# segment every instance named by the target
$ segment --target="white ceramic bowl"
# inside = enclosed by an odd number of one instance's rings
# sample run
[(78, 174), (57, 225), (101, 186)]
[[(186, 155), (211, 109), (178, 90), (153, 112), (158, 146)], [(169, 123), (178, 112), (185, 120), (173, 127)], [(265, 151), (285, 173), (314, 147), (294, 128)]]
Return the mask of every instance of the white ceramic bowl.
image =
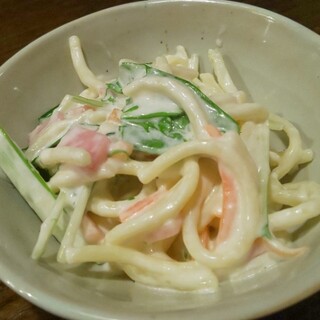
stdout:
[[(80, 37), (90, 66), (95, 73), (107, 72), (112, 76), (116, 74), (118, 60), (125, 57), (147, 62), (157, 55), (173, 50), (177, 44), (182, 44), (191, 52), (198, 52), (205, 60), (207, 49), (215, 46), (217, 40), (222, 42), (222, 52), (238, 86), (249, 93), (252, 99), (268, 106), (272, 110), (284, 115), (302, 129), (305, 143), (316, 151), (316, 160), (305, 171), (305, 175), (320, 182), (319, 159), (320, 141), (318, 134), (320, 115), (320, 91), (318, 86), (320, 74), (320, 37), (309, 30), (292, 21), (271, 12), (246, 5), (222, 1), (154, 1), (133, 3), (98, 12), (65, 25), (42, 37), (18, 53), (0, 68), (0, 84), (1, 98), (0, 123), (21, 146), (25, 145), (27, 134), (33, 127), (37, 116), (60, 101), (65, 93), (78, 93), (81, 87), (71, 63), (67, 42), (69, 36), (76, 34)], [(233, 290), (227, 283), (223, 283), (219, 296), (173, 293), (169, 293), (136, 285), (127, 280), (98, 278), (82, 269), (63, 268), (55, 262), (56, 242), (52, 238), (45, 259), (38, 263), (29, 258), (39, 230), (40, 221), (2, 175), (0, 182), (0, 278), (14, 290), (33, 303), (57, 315), (74, 319), (235, 319), (247, 319), (265, 315), (288, 306), (317, 291), (320, 287), (320, 247), (317, 243), (320, 232), (320, 224), (315, 220), (308, 224), (301, 236), (300, 242), (311, 246), (311, 253), (302, 260), (281, 264), (270, 272), (253, 278), (245, 285)]]

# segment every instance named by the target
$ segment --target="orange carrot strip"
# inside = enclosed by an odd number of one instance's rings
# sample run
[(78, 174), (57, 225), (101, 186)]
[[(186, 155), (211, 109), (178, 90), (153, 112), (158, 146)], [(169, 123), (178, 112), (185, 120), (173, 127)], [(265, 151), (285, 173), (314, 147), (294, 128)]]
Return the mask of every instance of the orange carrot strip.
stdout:
[(127, 208), (122, 212), (120, 213), (119, 218), (120, 216), (120, 221), (123, 222), (125, 221), (134, 215), (140, 212), (146, 207), (156, 201), (164, 192), (164, 190), (160, 189), (143, 199), (139, 200), (132, 205)]
[(236, 214), (237, 200), (237, 194), (235, 191), (235, 187), (233, 178), (226, 173), (225, 170), (220, 170), (221, 180), (222, 178), (223, 192), (223, 208), (219, 226), (219, 230), (217, 238), (217, 243), (223, 242), (229, 235), (231, 231), (232, 227), (232, 223), (234, 219)]
[[(219, 172), (221, 177), (223, 192), (223, 207), (222, 214), (220, 222), (218, 235), (217, 238), (217, 244), (223, 242), (229, 235), (231, 231), (232, 226), (232, 222), (234, 218), (236, 213), (237, 199), (237, 195), (235, 191), (235, 187), (233, 179), (220, 164), (219, 166)], [(205, 128), (209, 135), (213, 137), (217, 137), (222, 136), (218, 129), (208, 123)]]

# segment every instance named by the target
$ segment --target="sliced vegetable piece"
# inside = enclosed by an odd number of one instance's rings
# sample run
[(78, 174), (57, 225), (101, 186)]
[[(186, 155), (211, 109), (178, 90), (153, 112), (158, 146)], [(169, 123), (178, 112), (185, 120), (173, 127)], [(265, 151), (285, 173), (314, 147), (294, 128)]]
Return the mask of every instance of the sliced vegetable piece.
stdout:
[[(9, 136), (4, 129), (0, 128), (0, 166), (16, 188), (30, 206), (42, 221), (46, 218), (55, 204), (56, 197), (39, 173), (24, 155), (22, 151)], [(55, 226), (53, 233), (58, 240), (62, 238), (66, 226), (62, 218), (60, 219)]]
[(105, 102), (104, 102), (100, 100), (91, 99), (80, 96), (73, 96), (72, 99), (74, 101), (78, 103), (79, 103), (95, 107), (101, 107), (105, 106)]
[(137, 150), (152, 154), (161, 154), (168, 148), (176, 145), (187, 140), (187, 136), (190, 134), (188, 129), (189, 121), (185, 113), (175, 115), (163, 114), (159, 117), (157, 113), (153, 116), (149, 114), (150, 118), (145, 118), (144, 116), (130, 119), (122, 119), (121, 132), (123, 139), (133, 145), (135, 150)]
[(113, 81), (107, 84), (107, 88), (115, 92), (115, 93), (122, 94), (122, 87), (120, 83), (116, 80)]
[(239, 127), (237, 123), (231, 116), (226, 113), (220, 108), (198, 88), (193, 84), (186, 80), (152, 67), (147, 64), (140, 64), (128, 61), (120, 62), (119, 78), (119, 82), (123, 88), (135, 80), (140, 79), (149, 75), (174, 78), (187, 87), (200, 99), (205, 109), (205, 111), (208, 115), (213, 125), (218, 128), (220, 132), (225, 132), (230, 130), (235, 131), (239, 131)]

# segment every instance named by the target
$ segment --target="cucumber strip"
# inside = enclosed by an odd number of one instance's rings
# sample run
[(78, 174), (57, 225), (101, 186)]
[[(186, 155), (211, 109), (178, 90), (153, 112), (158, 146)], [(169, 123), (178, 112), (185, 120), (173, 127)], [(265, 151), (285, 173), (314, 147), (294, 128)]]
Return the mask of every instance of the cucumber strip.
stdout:
[(83, 215), (85, 214), (87, 205), (91, 192), (94, 183), (90, 183), (87, 185), (83, 185), (78, 188), (77, 196), (75, 200), (73, 211), (65, 233), (61, 241), (61, 245), (58, 254), (57, 258), (58, 262), (67, 263), (67, 252), (66, 254), (67, 249), (76, 245), (80, 243), (82, 236), (79, 235), (79, 232)]
[[(161, 154), (169, 148), (188, 140), (192, 135), (189, 125), (189, 119), (183, 110), (174, 102), (168, 98), (156, 96), (151, 104), (151, 98), (145, 99), (141, 96), (134, 98), (123, 112), (121, 116), (122, 123), (120, 130), (123, 139), (132, 144), (136, 150), (151, 154)], [(150, 76), (164, 77), (173, 79), (181, 84), (189, 90), (198, 100), (202, 109), (207, 115), (209, 122), (213, 124), (219, 131), (224, 132), (231, 130), (239, 132), (239, 127), (236, 121), (221, 109), (195, 86), (190, 82), (154, 68), (147, 64), (140, 64), (132, 62), (124, 61), (120, 63), (118, 82), (122, 88), (137, 80)]]
[(225, 112), (219, 107), (197, 87), (190, 82), (184, 79), (174, 76), (171, 74), (152, 67), (147, 64), (140, 64), (133, 62), (128, 61), (124, 61), (120, 63), (119, 78), (119, 82), (123, 88), (135, 80), (140, 79), (149, 75), (173, 78), (181, 83), (185, 86), (189, 88), (201, 101), (205, 111), (213, 125), (222, 132), (225, 132), (230, 130), (239, 132), (239, 125), (230, 115)]
[(74, 101), (78, 103), (83, 104), (89, 105), (95, 107), (103, 107), (105, 106), (105, 102), (98, 100), (91, 99), (80, 96), (74, 96), (72, 97), (73, 101)]
[(64, 196), (65, 198), (65, 195), (63, 191), (61, 191), (58, 196), (55, 202), (54, 206), (51, 211), (47, 218), (45, 219), (44, 220), (41, 226), (39, 235), (36, 243), (33, 250), (32, 254), (32, 258), (35, 259), (39, 259), (43, 253), (47, 244), (48, 241), (51, 236), (57, 221), (58, 221), (63, 211), (65, 201)]
[[(55, 204), (56, 197), (39, 173), (27, 159), (20, 148), (16, 144), (9, 136), (4, 129), (0, 128), (0, 166), (5, 173), (22, 196), (29, 205), (35, 212), (42, 221), (48, 216)], [(60, 218), (55, 227), (53, 233), (57, 240), (61, 240), (63, 236), (66, 226), (65, 221)]]
[(122, 136), (124, 140), (132, 144), (136, 150), (152, 154), (161, 154), (167, 149), (183, 142), (186, 141), (190, 133), (189, 124), (189, 120), (185, 113), (175, 115), (158, 117), (158, 114), (153, 118), (144, 117), (135, 119), (136, 118), (122, 118), (122, 123), (120, 130)]
[[(139, 120), (156, 118), (165, 117), (176, 117), (184, 114), (183, 112), (177, 113), (159, 112), (155, 112), (157, 113), (152, 113), (144, 114), (136, 116), (130, 116), (122, 115), (121, 119), (128, 120)], [(125, 115), (125, 112), (124, 113)]]

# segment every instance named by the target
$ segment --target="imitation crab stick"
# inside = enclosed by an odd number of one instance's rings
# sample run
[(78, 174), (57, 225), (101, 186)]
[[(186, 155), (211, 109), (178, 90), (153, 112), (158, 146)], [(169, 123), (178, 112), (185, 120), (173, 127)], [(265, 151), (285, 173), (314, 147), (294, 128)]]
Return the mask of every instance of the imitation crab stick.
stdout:
[[(219, 231), (217, 237), (217, 244), (223, 242), (228, 236), (231, 231), (232, 226), (232, 222), (234, 219), (236, 213), (237, 199), (237, 192), (234, 180), (231, 175), (227, 171), (221, 164), (218, 164), (222, 184), (223, 196), (222, 215), (220, 221)], [(217, 128), (210, 124), (205, 125), (205, 129), (209, 135), (209, 136), (214, 137), (219, 137), (222, 135)]]
[(68, 146), (85, 149), (89, 153), (91, 157), (91, 163), (85, 168), (91, 171), (97, 170), (100, 165), (105, 162), (107, 158), (110, 141), (108, 137), (98, 132), (84, 128), (79, 126), (74, 126), (76, 127), (71, 128), (69, 132), (63, 137), (61, 141), (58, 145), (58, 147), (63, 146)]
[(219, 171), (222, 179), (223, 191), (223, 202), (222, 215), (220, 220), (219, 231), (217, 237), (217, 244), (221, 243), (227, 238), (230, 233), (232, 229), (232, 225), (237, 211), (237, 192), (234, 180), (230, 174), (227, 174), (225, 169)]
[(123, 222), (130, 218), (131, 218), (137, 214), (142, 213), (143, 209), (145, 208), (159, 199), (163, 194), (165, 190), (161, 189), (157, 190), (157, 191), (142, 199), (137, 201), (133, 204), (120, 213), (119, 218), (120, 216), (120, 221)]

